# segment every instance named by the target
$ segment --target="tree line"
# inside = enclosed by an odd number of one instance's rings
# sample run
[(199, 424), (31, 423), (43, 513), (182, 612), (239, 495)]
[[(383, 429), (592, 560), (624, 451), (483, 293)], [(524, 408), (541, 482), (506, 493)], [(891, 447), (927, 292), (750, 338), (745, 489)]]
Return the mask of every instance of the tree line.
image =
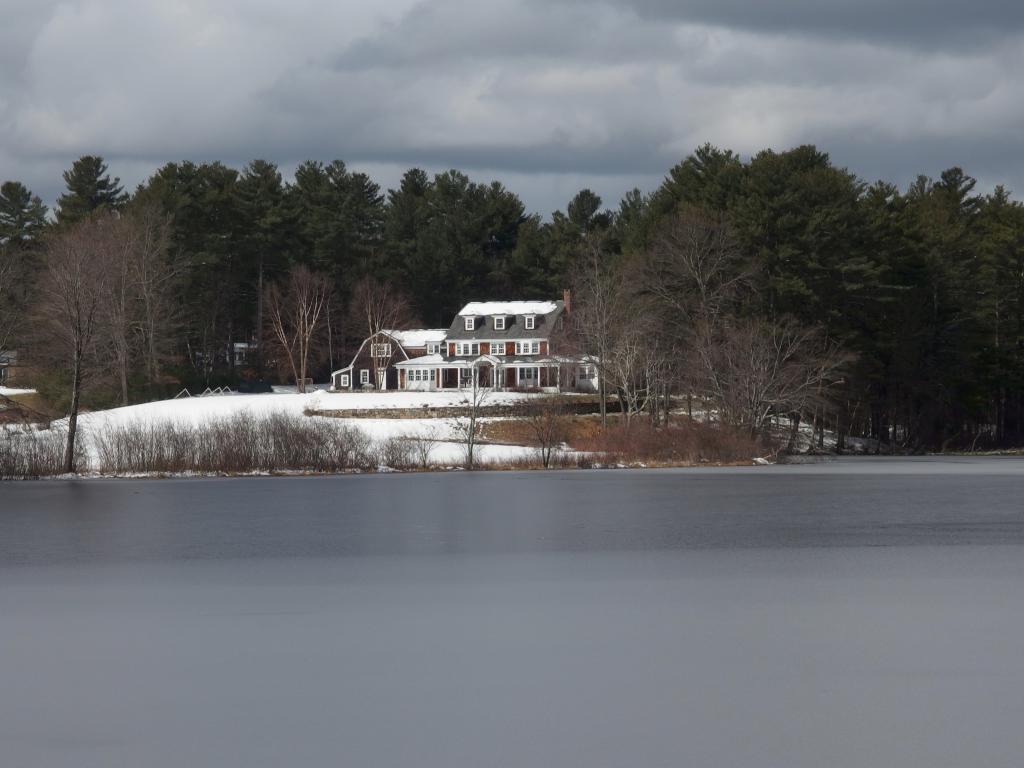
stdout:
[[(1024, 439), (1024, 211), (1005, 188), (979, 195), (974, 179), (955, 167), (901, 189), (886, 182), (866, 183), (813, 146), (759, 153), (748, 159), (707, 144), (670, 169), (662, 185), (649, 194), (633, 189), (613, 208), (585, 189), (548, 218), (528, 212), (518, 197), (498, 182), (480, 183), (455, 170), (433, 175), (413, 168), (389, 191), (340, 162), (305, 162), (288, 182), (273, 163), (257, 159), (239, 170), (217, 163), (167, 163), (129, 195), (99, 157), (82, 157), (64, 175), (66, 189), (52, 212), (22, 184), (10, 180), (0, 187), (0, 347), (25, 349), (62, 389), (74, 375), (73, 366), (45, 362), (44, 345), (33, 340), (40, 308), (57, 302), (52, 271), (56, 253), (78, 240), (84, 265), (108, 264), (93, 320), (103, 343), (88, 354), (105, 361), (89, 398), (129, 401), (165, 394), (170, 387), (227, 384), (284, 371), (289, 378), (323, 377), (363, 331), (354, 308), (369, 279), (401, 295), (419, 323), (446, 327), (461, 304), (471, 299), (555, 297), (571, 286), (577, 345), (599, 361), (604, 379), (628, 413), (663, 418), (668, 403), (684, 398), (695, 409), (708, 408), (755, 433), (779, 418), (812, 421), (821, 436), (828, 427), (844, 437), (870, 437), (899, 450), (1017, 445)], [(286, 296), (312, 290), (316, 325), (330, 327), (330, 339), (290, 360), (280, 343), (274, 353), (264, 340), (288, 335)], [(259, 352), (238, 366), (233, 343), (256, 341)]]

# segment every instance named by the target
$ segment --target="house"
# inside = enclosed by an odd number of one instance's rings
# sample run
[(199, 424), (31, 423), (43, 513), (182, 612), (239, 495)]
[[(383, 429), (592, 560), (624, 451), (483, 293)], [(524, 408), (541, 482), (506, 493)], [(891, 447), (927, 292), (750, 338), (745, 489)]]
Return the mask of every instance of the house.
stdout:
[(0, 350), (0, 386), (7, 386), (15, 383), (17, 378), (18, 356), (17, 351), (6, 351)]
[(331, 388), (336, 391), (349, 391), (363, 389), (393, 390), (400, 388), (400, 376), (397, 363), (440, 355), (447, 329), (418, 329), (414, 330), (384, 330), (364, 340), (349, 365), (332, 373)]
[(567, 290), (562, 301), (507, 301), (471, 302), (462, 308), (448, 329), (404, 330), (386, 330), (365, 339), (349, 365), (332, 373), (332, 391), (349, 391), (363, 389), (429, 391), (469, 389), (474, 385), (495, 390), (596, 392), (598, 388), (597, 367), (591, 357), (570, 355), (560, 348), (566, 316), (571, 308), (569, 294)]
[(567, 391), (595, 392), (598, 388), (597, 366), (591, 358), (571, 355), (561, 348), (566, 315), (570, 310), (568, 290), (561, 301), (507, 301), (471, 302), (462, 308), (448, 329), (424, 331), (386, 331), (364, 341), (352, 364), (332, 374), (332, 389), (348, 390), (372, 386), (376, 379), (378, 389), (426, 391), (469, 389), (474, 385), (488, 389), (556, 392)]

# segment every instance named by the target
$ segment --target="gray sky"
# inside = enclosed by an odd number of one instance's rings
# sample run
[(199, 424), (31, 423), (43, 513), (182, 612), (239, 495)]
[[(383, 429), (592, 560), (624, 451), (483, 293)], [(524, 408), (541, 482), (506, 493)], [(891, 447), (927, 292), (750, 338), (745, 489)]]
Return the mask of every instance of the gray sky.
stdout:
[(949, 165), (961, 165), (987, 189), (1000, 182), (1024, 194), (1024, 4), (1017, 0), (776, 0), (377, 0), (373, 3), (344, 0), (0, 0), (0, 178), (23, 180), (50, 205), (61, 190), (60, 172), (81, 154), (99, 153), (130, 188), (169, 159), (222, 160), (237, 167), (257, 156), (278, 162), (286, 173), (303, 159), (342, 159), (388, 187), (413, 164), (434, 171), (456, 166), (480, 181), (498, 178), (522, 197), (528, 208), (548, 215), (586, 185), (613, 207), (628, 188), (653, 189), (671, 166), (705, 140), (747, 155), (765, 147), (780, 149), (810, 141), (866, 179), (886, 178), (903, 185), (919, 172), (934, 176)]

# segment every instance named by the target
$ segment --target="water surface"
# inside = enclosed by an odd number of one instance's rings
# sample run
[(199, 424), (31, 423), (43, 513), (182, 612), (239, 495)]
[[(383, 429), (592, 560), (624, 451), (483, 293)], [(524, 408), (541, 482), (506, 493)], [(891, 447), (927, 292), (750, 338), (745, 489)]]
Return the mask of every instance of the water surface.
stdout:
[(1024, 462), (1012, 459), (847, 461), (825, 465), (701, 471), (435, 474), (398, 476), (9, 483), (0, 487), (0, 764), (16, 766), (544, 766), (1017, 766), (1024, 751), (1024, 501)]

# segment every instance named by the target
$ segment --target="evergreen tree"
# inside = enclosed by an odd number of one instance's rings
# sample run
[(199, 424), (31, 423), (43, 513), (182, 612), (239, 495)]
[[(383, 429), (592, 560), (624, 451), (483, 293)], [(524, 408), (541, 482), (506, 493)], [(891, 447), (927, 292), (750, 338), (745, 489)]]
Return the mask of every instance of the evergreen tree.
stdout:
[(124, 205), (128, 198), (120, 184), (120, 178), (111, 179), (106, 165), (101, 157), (86, 155), (75, 161), (70, 169), (64, 172), (63, 177), (68, 191), (59, 198), (56, 214), (57, 222), (62, 225), (72, 224), (82, 220), (95, 211), (102, 209), (117, 209)]
[(37, 240), (47, 225), (47, 209), (38, 196), (33, 195), (27, 187), (16, 181), (6, 181), (0, 187), (0, 247), (23, 247)]

